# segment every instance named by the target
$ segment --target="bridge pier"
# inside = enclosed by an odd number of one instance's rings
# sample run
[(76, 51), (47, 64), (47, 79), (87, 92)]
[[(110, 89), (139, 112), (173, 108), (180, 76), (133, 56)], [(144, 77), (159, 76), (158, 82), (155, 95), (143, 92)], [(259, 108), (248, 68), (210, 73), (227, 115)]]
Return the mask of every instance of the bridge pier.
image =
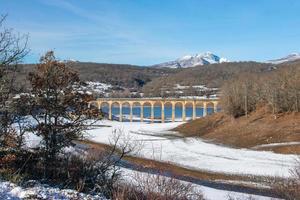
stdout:
[(207, 104), (205, 103), (203, 103), (203, 117), (207, 116)]
[(119, 107), (119, 121), (122, 122), (123, 115), (122, 114), (122, 104), (120, 104)]
[(214, 104), (214, 113), (216, 113), (218, 108), (218, 103), (216, 102), (212, 103)]
[(175, 103), (172, 103), (172, 122), (175, 122)]
[(151, 103), (151, 121), (153, 124), (154, 120), (154, 105), (155, 104)]
[(164, 104), (162, 104), (161, 107), (161, 123), (164, 123), (165, 121), (164, 107)]
[(133, 120), (133, 106), (131, 102), (130, 104), (130, 122), (134, 121)]
[(109, 103), (109, 120), (112, 120), (112, 103)]
[(140, 121), (143, 122), (143, 104), (141, 104), (140, 111)]
[(185, 104), (183, 104), (182, 107), (182, 121), (185, 122), (186, 120), (186, 114), (185, 110), (186, 110)]
[(193, 106), (192, 110), (193, 109), (192, 119), (195, 120), (196, 118), (196, 105), (194, 101), (192, 105)]

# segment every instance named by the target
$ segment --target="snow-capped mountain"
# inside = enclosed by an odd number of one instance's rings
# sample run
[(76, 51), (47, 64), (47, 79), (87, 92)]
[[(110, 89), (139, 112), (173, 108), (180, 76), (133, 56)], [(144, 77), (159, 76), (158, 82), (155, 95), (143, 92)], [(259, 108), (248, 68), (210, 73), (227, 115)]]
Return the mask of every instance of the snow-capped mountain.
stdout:
[(278, 59), (266, 61), (268, 62), (266, 63), (279, 64), (286, 62), (290, 62), (293, 61), (300, 60), (300, 53), (293, 53), (285, 57)]
[(228, 60), (224, 58), (220, 58), (220, 57), (210, 52), (208, 52), (201, 54), (197, 54), (193, 56), (191, 55), (187, 55), (180, 58), (174, 61), (171, 61), (155, 65), (153, 65), (153, 67), (162, 68), (164, 67), (169, 68), (184, 68), (193, 67), (197, 65), (215, 64), (216, 63), (228, 62)]

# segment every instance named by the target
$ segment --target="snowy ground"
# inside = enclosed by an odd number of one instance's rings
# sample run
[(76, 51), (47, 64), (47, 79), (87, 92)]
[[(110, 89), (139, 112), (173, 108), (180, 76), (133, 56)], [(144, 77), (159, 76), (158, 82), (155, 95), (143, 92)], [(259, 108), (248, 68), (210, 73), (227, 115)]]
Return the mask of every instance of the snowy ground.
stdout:
[(12, 183), (8, 182), (1, 182), (0, 180), (0, 199), (14, 200), (27, 199), (33, 199), (46, 200), (50, 199), (55, 200), (70, 200), (74, 199), (87, 200), (105, 200), (107, 199), (103, 197), (98, 195), (89, 195), (81, 193), (79, 193), (73, 190), (69, 190), (67, 189), (61, 190), (57, 188), (49, 187), (44, 185), (38, 184), (32, 187), (20, 187)]
[(138, 156), (146, 158), (164, 161), (168, 162), (192, 169), (234, 174), (242, 174), (268, 176), (282, 176), (286, 177), (290, 175), (290, 170), (295, 166), (297, 157), (294, 155), (285, 155), (269, 152), (249, 150), (247, 149), (235, 149), (206, 142), (197, 138), (184, 138), (176, 137), (177, 133), (169, 131), (167, 131), (181, 124), (181, 122), (167, 123), (145, 123), (136, 122), (132, 123), (128, 122), (121, 122), (104, 120), (98, 123), (108, 127), (101, 127), (88, 131), (88, 137), (89, 139), (97, 142), (109, 144), (111, 141), (113, 130), (121, 130), (126, 137), (129, 137), (132, 141), (142, 146), (139, 150)]
[(256, 149), (268, 147), (278, 147), (287, 146), (300, 145), (300, 142), (286, 142), (282, 143), (274, 143), (268, 144), (258, 145), (252, 148), (252, 149)]

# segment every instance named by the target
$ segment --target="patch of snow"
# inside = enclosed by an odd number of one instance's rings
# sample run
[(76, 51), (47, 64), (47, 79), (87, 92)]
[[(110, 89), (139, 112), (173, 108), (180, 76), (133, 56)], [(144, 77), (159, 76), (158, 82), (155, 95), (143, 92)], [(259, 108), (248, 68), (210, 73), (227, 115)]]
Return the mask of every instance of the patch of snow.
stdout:
[(300, 53), (293, 53), (285, 57), (278, 59), (270, 60), (265, 63), (277, 64), (280, 64), (285, 62), (289, 62), (293, 61), (300, 60)]
[(191, 55), (188, 55), (184, 56), (178, 59), (179, 60), (188, 60), (192, 58), (192, 56)]
[(20, 187), (15, 184), (8, 182), (1, 182), (0, 180), (0, 199), (9, 199), (13, 200), (30, 199), (35, 199), (46, 200), (50, 199), (63, 200), (71, 200), (75, 199), (90, 200), (107, 200), (103, 196), (98, 194), (92, 195), (81, 193), (76, 192), (78, 191), (67, 189), (62, 189), (46, 186), (48, 185), (36, 184), (35, 186), (31, 187)]
[(90, 94), (94, 93), (99, 94), (105, 94), (112, 89), (113, 85), (97, 82), (88, 81), (84, 83), (87, 85), (83, 85), (77, 86), (79, 85), (74, 85), (73, 88), (77, 91), (85, 92), (86, 94)]
[(272, 147), (287, 146), (296, 145), (300, 145), (300, 142), (286, 142), (284, 143), (276, 143), (266, 144), (258, 145), (252, 148), (253, 149), (257, 149), (267, 147)]

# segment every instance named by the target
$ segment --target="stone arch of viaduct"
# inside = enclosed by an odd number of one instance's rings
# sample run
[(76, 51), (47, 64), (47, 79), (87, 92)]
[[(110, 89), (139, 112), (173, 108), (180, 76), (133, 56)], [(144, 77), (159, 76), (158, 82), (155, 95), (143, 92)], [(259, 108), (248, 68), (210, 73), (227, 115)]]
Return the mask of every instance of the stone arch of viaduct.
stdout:
[(108, 104), (108, 114), (110, 121), (112, 118), (112, 106), (118, 103), (120, 111), (119, 110), (120, 115), (119, 120), (122, 121), (122, 109), (124, 105), (129, 105), (130, 111), (129, 118), (132, 123), (133, 119), (133, 106), (140, 105), (140, 120), (143, 121), (144, 119), (143, 108), (145, 104), (151, 105), (151, 121), (154, 122), (154, 105), (161, 104), (161, 122), (165, 122), (164, 110), (166, 104), (170, 104), (172, 107), (172, 122), (176, 121), (175, 120), (175, 106), (180, 103), (182, 107), (182, 121), (186, 121), (186, 114), (185, 110), (187, 105), (192, 105), (192, 118), (196, 120), (196, 105), (203, 105), (203, 116), (207, 116), (207, 108), (208, 104), (212, 104), (214, 112), (217, 112), (219, 102), (218, 99), (193, 99), (171, 98), (99, 98), (99, 99), (89, 102), (88, 106), (95, 105), (100, 109), (103, 104)]

